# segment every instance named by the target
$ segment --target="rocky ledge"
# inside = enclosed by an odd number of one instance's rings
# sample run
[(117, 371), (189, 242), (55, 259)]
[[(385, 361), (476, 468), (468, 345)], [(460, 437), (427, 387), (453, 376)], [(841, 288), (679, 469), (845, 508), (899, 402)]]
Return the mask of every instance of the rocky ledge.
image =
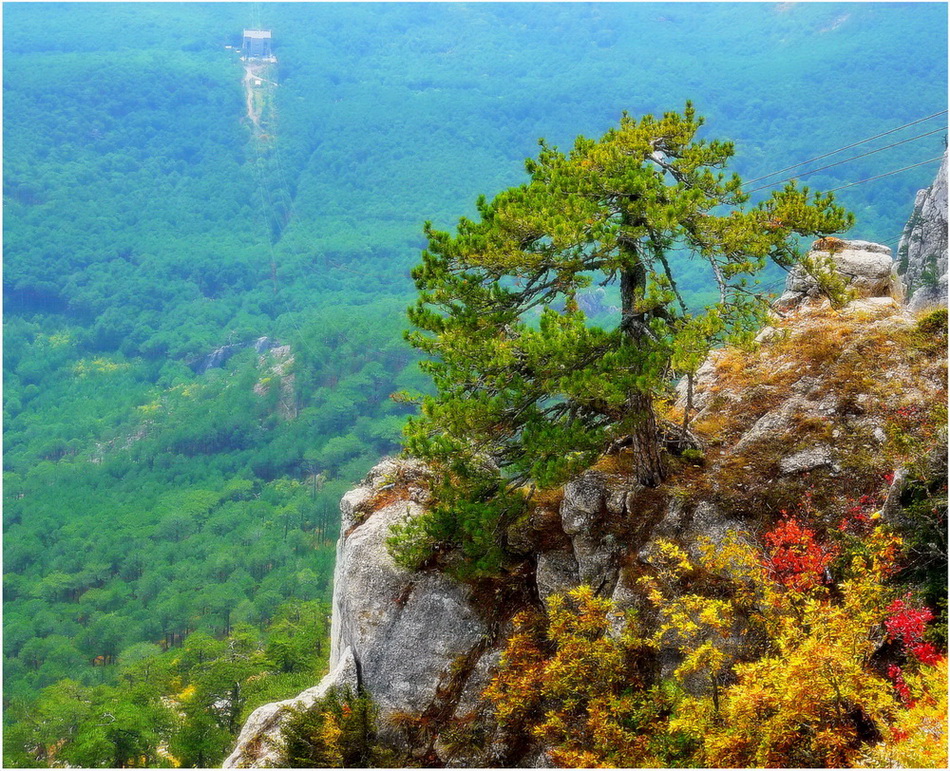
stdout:
[[(647, 568), (655, 541), (668, 538), (693, 551), (700, 535), (717, 541), (732, 531), (757, 532), (775, 522), (784, 506), (807, 498), (817, 510), (832, 509), (850, 497), (891, 485), (887, 500), (899, 499), (907, 439), (945, 448), (946, 438), (927, 434), (935, 426), (927, 406), (946, 404), (946, 349), (932, 339), (933, 330), (901, 305), (889, 250), (874, 243), (847, 241), (826, 252), (855, 299), (836, 310), (801, 273), (792, 273), (772, 325), (762, 332), (755, 350), (722, 349), (713, 353), (694, 378), (694, 394), (688, 406), (684, 390), (667, 417), (678, 422), (689, 408), (692, 430), (703, 447), (702, 458), (671, 458), (672, 478), (658, 489), (645, 489), (632, 482), (630, 461), (622, 446), (560, 490), (550, 491), (505, 534), (522, 567), (505, 578), (520, 585), (519, 603), (541, 607), (553, 594), (587, 583), (620, 608), (645, 607), (635, 579)], [(273, 764), (286, 707), (311, 703), (333, 685), (360, 685), (378, 703), (380, 737), (421, 765), (472, 766), (546, 765), (544, 747), (508, 746), (481, 695), (497, 666), (515, 608), (505, 607), (436, 571), (411, 572), (395, 565), (385, 545), (392, 525), (420, 515), (429, 503), (429, 472), (416, 461), (385, 459), (343, 501), (333, 599), (331, 673), (316, 687), (289, 701), (260, 707), (249, 719), (225, 767), (259, 767)], [(660, 666), (669, 673), (678, 663), (678, 652), (661, 651)], [(885, 516), (899, 517), (899, 507), (884, 505)], [(945, 459), (930, 464), (945, 476)]]

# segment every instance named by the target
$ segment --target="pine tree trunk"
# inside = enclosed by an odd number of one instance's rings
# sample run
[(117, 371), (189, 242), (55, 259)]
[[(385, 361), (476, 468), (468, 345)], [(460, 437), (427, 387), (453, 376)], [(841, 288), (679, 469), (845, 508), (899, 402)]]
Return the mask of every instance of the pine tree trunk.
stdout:
[(660, 450), (660, 441), (656, 418), (653, 408), (651, 394), (639, 392), (632, 392), (627, 399), (628, 412), (631, 419), (631, 433), (634, 471), (639, 483), (649, 487), (656, 487), (665, 478), (665, 470)]
[[(649, 487), (656, 487), (666, 475), (660, 449), (660, 439), (651, 392), (631, 388), (627, 395), (627, 417), (630, 424), (633, 458), (633, 469), (638, 481)], [(621, 329), (626, 338), (626, 344), (638, 348), (645, 346), (645, 314), (637, 311), (636, 298), (646, 286), (646, 271), (635, 251), (631, 250), (631, 267), (620, 272), (621, 305)]]

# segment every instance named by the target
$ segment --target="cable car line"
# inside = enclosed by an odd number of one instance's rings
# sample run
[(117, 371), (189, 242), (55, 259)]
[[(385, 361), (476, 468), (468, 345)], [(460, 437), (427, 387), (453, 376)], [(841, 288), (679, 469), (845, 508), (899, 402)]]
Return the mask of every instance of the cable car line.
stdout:
[(825, 158), (848, 149), (855, 147), (881, 137), (886, 136), (908, 127), (931, 119), (947, 113), (949, 110), (943, 110), (931, 115), (910, 122), (873, 136), (839, 148), (815, 157), (749, 180), (745, 180), (745, 184), (751, 184), (767, 178)]
[(749, 194), (786, 183), (833, 167), (848, 163), (855, 160), (922, 138), (946, 131), (945, 126), (940, 128), (875, 149), (844, 160), (839, 161), (814, 169), (803, 172), (797, 175), (781, 181), (769, 183), (751, 190), (743, 191)]
[(865, 179), (856, 181), (833, 189), (825, 192), (835, 192), (850, 187), (862, 184), (895, 174), (906, 170), (937, 161), (942, 160), (944, 156), (940, 155), (933, 158), (879, 175)]

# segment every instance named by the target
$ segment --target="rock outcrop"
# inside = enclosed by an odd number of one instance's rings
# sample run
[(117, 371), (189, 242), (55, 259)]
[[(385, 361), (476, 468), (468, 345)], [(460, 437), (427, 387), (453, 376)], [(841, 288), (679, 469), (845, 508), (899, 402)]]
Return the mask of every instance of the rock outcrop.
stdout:
[[(408, 753), (417, 752), (422, 760), (432, 752), (433, 735), (425, 746), (410, 746), (399, 719), (434, 712), (449, 718), (470, 708), (487, 684), (486, 672), (497, 658), (488, 653), (489, 625), (476, 608), (470, 587), (454, 581), (441, 572), (413, 572), (395, 564), (386, 545), (393, 526), (423, 515), (428, 498), (428, 471), (424, 465), (410, 460), (384, 459), (341, 502), (341, 533), (337, 547), (332, 612), (330, 673), (319, 686), (290, 701), (260, 707), (249, 719), (225, 767), (265, 767), (273, 762), (281, 726), (280, 716), (287, 706), (297, 706), (312, 693), (322, 695), (332, 684), (356, 684), (370, 694), (379, 709), (379, 739)], [(440, 762), (449, 762), (449, 752)]]
[[(277, 404), (277, 412), (284, 420), (291, 420), (297, 416), (298, 411), (295, 387), (296, 376), (293, 370), (295, 358), (289, 345), (279, 345), (264, 349), (258, 360), (258, 367), (264, 373), (253, 389), (254, 393), (263, 397), (270, 393), (272, 389), (276, 388), (278, 397)], [(261, 350), (256, 346), (257, 352)]]
[(222, 367), (231, 357), (243, 350), (253, 348), (259, 355), (280, 345), (280, 344), (270, 338), (263, 336), (255, 340), (229, 344), (222, 346), (207, 354), (187, 363), (197, 375), (203, 374), (210, 369)]
[[(489, 628), (472, 606), (471, 589), (439, 572), (412, 572), (395, 564), (386, 545), (392, 527), (422, 514), (428, 497), (426, 468), (417, 462), (388, 459), (376, 466), (359, 487), (345, 495), (341, 504), (342, 521), (334, 579), (331, 666), (349, 649), (359, 664), (361, 685), (369, 691), (380, 709), (383, 738), (399, 743), (401, 737), (389, 727), (388, 719), (401, 713), (421, 714), (447, 695), (444, 691), (448, 684), (444, 678), (455, 662), (478, 654)], [(453, 689), (465, 685), (454, 682)]]
[(948, 235), (947, 156), (946, 151), (935, 180), (931, 186), (918, 192), (912, 215), (904, 229), (898, 249), (900, 271), (907, 286), (911, 310), (922, 310), (930, 307), (947, 306)]
[[(386, 546), (392, 526), (424, 515), (430, 500), (428, 469), (415, 461), (386, 459), (341, 501), (342, 520), (334, 585), (331, 665), (335, 674), (346, 670), (351, 656), (358, 681), (380, 707), (379, 737), (418, 764), (460, 767), (546, 764), (545, 747), (513, 743), (493, 723), (482, 693), (497, 669), (515, 607), (542, 609), (552, 595), (586, 583), (621, 610), (635, 609), (646, 628), (657, 622), (638, 586), (660, 538), (674, 541), (695, 555), (702, 538), (720, 544), (734, 532), (756, 534), (773, 524), (783, 510), (802, 501), (831, 517), (853, 497), (881, 489), (890, 474), (896, 488), (902, 478), (896, 459), (908, 441), (924, 443), (921, 406), (946, 402), (946, 354), (918, 329), (919, 319), (895, 300), (894, 267), (886, 247), (851, 240), (828, 252), (845, 287), (858, 297), (839, 310), (817, 294), (806, 276), (790, 276), (784, 311), (753, 350), (724, 349), (713, 353), (695, 377), (691, 428), (706, 448), (701, 458), (671, 458), (671, 481), (657, 488), (644, 488), (635, 483), (629, 451), (620, 443), (598, 463), (557, 491), (546, 491), (527, 514), (508, 528), (506, 541), (522, 565), (486, 590), (455, 582), (437, 570), (410, 571), (395, 564)], [(228, 763), (234, 767), (268, 764), (277, 737), (281, 704), (255, 711)], [(679, 663), (679, 653), (671, 648), (657, 652), (657, 671), (668, 677)], [(686, 402), (684, 394), (667, 417), (680, 422)], [(709, 685), (699, 681), (686, 686), (701, 690)], [(504, 595), (515, 584), (521, 593)]]
[(802, 264), (797, 265), (790, 271), (783, 295), (773, 304), (777, 311), (787, 311), (797, 306), (807, 299), (814, 299), (823, 295), (818, 279), (807, 270), (805, 265), (811, 265), (815, 269), (829, 269), (845, 283), (845, 290), (852, 298), (891, 297), (898, 301), (902, 299), (903, 291), (889, 247), (867, 241), (826, 238), (816, 242)]

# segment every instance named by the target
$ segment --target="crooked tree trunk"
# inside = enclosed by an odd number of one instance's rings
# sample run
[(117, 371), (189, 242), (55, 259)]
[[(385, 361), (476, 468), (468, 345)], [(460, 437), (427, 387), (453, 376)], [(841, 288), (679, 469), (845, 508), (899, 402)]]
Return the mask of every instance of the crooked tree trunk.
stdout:
[(640, 484), (653, 488), (665, 478), (665, 470), (660, 450), (660, 441), (656, 418), (653, 409), (651, 393), (634, 392), (628, 395), (627, 404), (632, 423), (631, 431), (634, 471)]
[[(665, 478), (665, 470), (660, 450), (660, 440), (657, 422), (653, 406), (652, 392), (633, 388), (627, 393), (626, 404), (632, 446), (634, 471), (640, 483), (649, 487), (657, 486)], [(646, 270), (634, 251), (632, 255), (631, 267), (620, 272), (621, 307), (621, 329), (628, 345), (641, 350), (647, 343), (647, 323), (646, 314), (637, 308), (636, 298), (642, 295), (646, 285)]]

